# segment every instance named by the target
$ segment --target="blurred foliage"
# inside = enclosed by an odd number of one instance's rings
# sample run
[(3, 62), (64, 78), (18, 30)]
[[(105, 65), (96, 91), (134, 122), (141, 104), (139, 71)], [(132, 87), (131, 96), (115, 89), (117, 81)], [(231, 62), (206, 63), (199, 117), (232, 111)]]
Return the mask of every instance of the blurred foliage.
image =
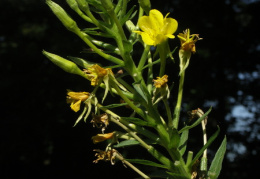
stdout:
[[(132, 171), (126, 169), (119, 163), (114, 166), (100, 164), (96, 165), (92, 164), (90, 159), (94, 159), (90, 138), (94, 132), (91, 125), (82, 123), (75, 128), (72, 127), (77, 116), (69, 108), (65, 101), (66, 89), (83, 90), (89, 87), (80, 77), (67, 74), (49, 62), (41, 53), (43, 49), (65, 56), (81, 56), (85, 58), (98, 58), (94, 55), (81, 53), (87, 47), (71, 33), (67, 31), (51, 12), (43, 0), (0, 0), (0, 42), (1, 90), (2, 98), (1, 109), (2, 113), (0, 129), (1, 133), (0, 178), (46, 178), (63, 177), (84, 178), (91, 174), (99, 178), (106, 177), (108, 170), (110, 174), (118, 170), (130, 173), (128, 178), (133, 178)], [(205, 110), (213, 105), (213, 109), (209, 119), (208, 131), (210, 136), (210, 126), (216, 123), (221, 126), (223, 136), (227, 132), (228, 151), (220, 178), (255, 178), (260, 175), (256, 169), (259, 156), (260, 103), (259, 92), (260, 84), (259, 80), (260, 76), (260, 37), (257, 28), (260, 16), (259, 11), (260, 1), (232, 0), (214, 0), (210, 1), (202, 0), (165, 0), (161, 3), (152, 0), (152, 8), (160, 9), (165, 13), (171, 12), (170, 16), (176, 18), (179, 22), (178, 33), (189, 27), (193, 33), (199, 33), (203, 39), (197, 46), (197, 53), (190, 63), (191, 68), (187, 70), (186, 75), (183, 110), (182, 117), (187, 118), (187, 111), (200, 107)], [(77, 17), (63, 0), (55, 0), (66, 9), (73, 18)], [(175, 69), (167, 69), (168, 76), (177, 76), (177, 63)], [(174, 83), (177, 88), (178, 79), (168, 79)], [(216, 141), (214, 145), (219, 146), (220, 141)], [(195, 132), (190, 135), (202, 135)], [(80, 27), (86, 26), (79, 23)], [(173, 105), (176, 99), (172, 99)]]

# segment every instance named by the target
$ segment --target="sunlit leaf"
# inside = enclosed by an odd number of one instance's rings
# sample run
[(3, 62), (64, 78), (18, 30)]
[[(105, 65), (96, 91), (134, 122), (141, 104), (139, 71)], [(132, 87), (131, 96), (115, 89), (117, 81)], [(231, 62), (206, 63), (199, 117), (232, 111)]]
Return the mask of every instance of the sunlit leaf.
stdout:
[(227, 145), (226, 137), (225, 137), (222, 142), (221, 145), (218, 150), (212, 162), (208, 172), (208, 177), (209, 175), (210, 179), (217, 179), (219, 175), (222, 168), (222, 164), (226, 150), (226, 143)]
[(181, 136), (180, 139), (179, 147), (178, 148), (180, 152), (180, 153), (182, 157), (184, 153), (185, 153), (187, 145), (188, 138), (189, 132), (189, 130), (184, 130), (186, 131), (183, 131)]

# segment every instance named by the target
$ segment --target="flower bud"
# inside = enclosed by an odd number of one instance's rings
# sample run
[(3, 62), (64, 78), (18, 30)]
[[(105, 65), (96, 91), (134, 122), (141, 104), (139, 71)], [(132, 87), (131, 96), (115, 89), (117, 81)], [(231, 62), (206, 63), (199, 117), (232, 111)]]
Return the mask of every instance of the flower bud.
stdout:
[(69, 73), (76, 74), (81, 76), (86, 77), (86, 76), (82, 70), (74, 63), (59, 56), (55, 54), (50, 53), (43, 50), (43, 54), (50, 60), (55, 64), (65, 71)]
[(71, 31), (76, 31), (74, 30), (78, 29), (76, 22), (70, 17), (69, 16), (64, 10), (64, 9), (57, 4), (50, 0), (47, 0), (46, 2), (49, 7), (50, 7), (53, 12), (57, 17), (63, 24), (67, 29)]
[(139, 4), (145, 12), (148, 16), (150, 9), (151, 11), (151, 5), (150, 0), (138, 0)]

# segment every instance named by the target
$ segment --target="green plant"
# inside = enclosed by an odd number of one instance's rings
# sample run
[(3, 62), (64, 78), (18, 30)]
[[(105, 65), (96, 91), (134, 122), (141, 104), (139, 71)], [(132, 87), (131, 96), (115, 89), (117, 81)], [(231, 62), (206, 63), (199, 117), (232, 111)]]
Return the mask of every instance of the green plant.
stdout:
[[(93, 51), (112, 65), (105, 67), (74, 56), (69, 60), (43, 50), (43, 54), (54, 63), (68, 73), (76, 74), (90, 81), (93, 88), (92, 92), (76, 92), (68, 90), (67, 101), (73, 111), (78, 112), (83, 105), (83, 110), (76, 121), (75, 125), (82, 120), (86, 121), (92, 112), (92, 125), (101, 129), (101, 134), (91, 137), (94, 143), (108, 141), (105, 150), (95, 149), (97, 158), (94, 162), (96, 163), (100, 160), (111, 161), (112, 165), (116, 160), (120, 160), (126, 165), (130, 167), (144, 178), (150, 178), (152, 174), (146, 174), (132, 164), (136, 163), (159, 168), (163, 171), (158, 175), (163, 178), (217, 178), (220, 173), (226, 147), (226, 139), (225, 137), (208, 170), (207, 163), (207, 149), (219, 134), (219, 129), (207, 140), (206, 123), (211, 107), (205, 114), (201, 109), (191, 110), (191, 123), (185, 123), (179, 129), (181, 107), (185, 75), (185, 71), (188, 67), (191, 56), (196, 52), (195, 43), (201, 39), (198, 34), (190, 34), (189, 28), (177, 36), (180, 40), (179, 56), (180, 78), (176, 106), (172, 110), (169, 104), (170, 91), (174, 88), (167, 85), (168, 77), (165, 73), (166, 64), (168, 59), (173, 59), (172, 55), (176, 50), (171, 51), (167, 39), (175, 39), (174, 34), (178, 26), (178, 21), (170, 17), (168, 13), (164, 18), (161, 12), (151, 8), (150, 0), (139, 0), (139, 12), (135, 11), (135, 7), (127, 8), (128, 0), (113, 1), (109, 0), (67, 0), (68, 5), (84, 20), (90, 28), (80, 29), (75, 21), (57, 4), (50, 0), (45, 1), (53, 12), (68, 30), (74, 33), (88, 45)], [(186, 151), (190, 130), (200, 124), (202, 125), (204, 145), (194, 157), (193, 151)], [(151, 155), (151, 159), (126, 159), (118, 152), (134, 145), (142, 146)], [(120, 97), (123, 102), (104, 106), (103, 103), (109, 93)], [(133, 112), (130, 116), (115, 113), (113, 109), (127, 107)], [(119, 126), (124, 130), (104, 133), (110, 122)], [(144, 47), (139, 59), (132, 59), (138, 42)], [(104, 94), (102, 100), (97, 97), (97, 91), (103, 87)], [(155, 53), (151, 52), (151, 46), (156, 47)], [(158, 110), (158, 106), (164, 106), (164, 111)], [(132, 22), (136, 15), (138, 19), (136, 23)], [(94, 39), (102, 36), (102, 41)], [(159, 68), (157, 76), (154, 68)], [(119, 72), (114, 74), (115, 69)], [(163, 151), (168, 151), (164, 155)]]

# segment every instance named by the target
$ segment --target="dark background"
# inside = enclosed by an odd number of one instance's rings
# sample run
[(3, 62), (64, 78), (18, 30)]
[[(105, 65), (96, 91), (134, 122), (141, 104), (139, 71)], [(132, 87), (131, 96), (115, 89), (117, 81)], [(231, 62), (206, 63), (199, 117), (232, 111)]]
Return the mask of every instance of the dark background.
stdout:
[[(91, 61), (96, 61), (98, 57), (92, 54), (79, 54), (84, 49), (88, 47), (74, 35), (67, 31), (52, 13), (43, 0), (0, 0), (0, 6), (0, 81), (1, 85), (0, 150), (0, 178), (7, 179), (19, 178), (23, 179), (32, 178), (60, 178), (64, 177), (83, 178), (89, 178), (93, 175), (97, 178), (109, 177), (120, 178), (133, 178), (138, 176), (130, 169), (125, 169), (119, 162), (114, 166), (101, 161), (97, 164), (91, 163), (95, 159), (93, 149), (105, 147), (101, 144), (94, 146), (90, 138), (98, 132), (88, 122), (72, 127), (78, 115), (69, 109), (69, 105), (65, 102), (66, 90), (85, 91), (91, 90), (88, 82), (77, 76), (65, 73), (46, 59), (41, 53), (43, 49), (50, 52), (58, 54), (64, 57), (81, 55)], [(187, 28), (191, 28), (191, 33), (199, 33), (203, 40), (197, 43), (197, 52), (192, 58), (186, 74), (182, 117), (187, 119), (187, 111), (200, 107), (206, 111), (210, 106), (214, 107), (209, 118), (208, 130), (209, 134), (214, 133), (218, 124), (221, 128), (221, 132), (218, 138), (210, 148), (209, 157), (214, 153), (226, 134), (228, 142), (227, 149), (222, 172), (219, 178), (243, 179), (260, 177), (258, 164), (259, 160), (260, 118), (259, 114), (260, 104), (259, 91), (260, 65), (259, 61), (260, 39), (258, 25), (260, 21), (260, 2), (256, 0), (171, 0), (152, 1), (152, 7), (160, 10), (165, 14), (171, 12), (170, 16), (178, 20), (179, 24), (177, 34)], [(80, 27), (88, 27), (69, 7), (64, 1), (56, 1), (75, 19), (79, 21)], [(178, 77), (178, 62), (174, 67), (167, 69), (171, 81), (176, 83), (175, 88), (177, 92)], [(190, 144), (195, 144), (194, 150), (201, 147), (195, 138)], [(199, 140), (202, 133), (194, 132), (192, 136), (199, 136)], [(174, 40), (171, 45), (176, 46), (178, 41)]]

